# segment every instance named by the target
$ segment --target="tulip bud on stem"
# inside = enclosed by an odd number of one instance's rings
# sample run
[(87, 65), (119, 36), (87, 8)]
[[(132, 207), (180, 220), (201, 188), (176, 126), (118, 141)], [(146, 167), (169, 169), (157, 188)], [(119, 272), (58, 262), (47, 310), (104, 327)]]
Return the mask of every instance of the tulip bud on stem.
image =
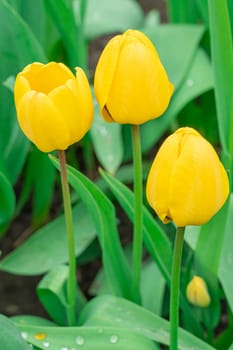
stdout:
[(180, 276), (182, 256), (182, 252), (184, 239), (185, 227), (177, 227), (177, 233), (176, 231), (174, 250), (172, 264), (171, 286), (170, 293), (170, 350), (178, 350), (178, 338), (179, 316), (179, 296), (180, 280)]
[(69, 326), (75, 326), (75, 311), (76, 289), (77, 289), (76, 284), (76, 266), (75, 249), (74, 234), (71, 203), (69, 187), (67, 179), (66, 163), (65, 152), (61, 150), (58, 153), (60, 163), (61, 179), (64, 208), (66, 224), (66, 229), (68, 242), (69, 258), (69, 272), (67, 286), (67, 317)]
[[(132, 286), (134, 290), (139, 291), (140, 289), (140, 284), (142, 253), (142, 223), (143, 219), (142, 218), (142, 165), (141, 152), (140, 131), (140, 127), (137, 125), (132, 125), (132, 144), (133, 152), (134, 174), (134, 193), (135, 197), (134, 202), (134, 222), (133, 245), (133, 281)], [(135, 302), (139, 302), (139, 300), (134, 300)]]

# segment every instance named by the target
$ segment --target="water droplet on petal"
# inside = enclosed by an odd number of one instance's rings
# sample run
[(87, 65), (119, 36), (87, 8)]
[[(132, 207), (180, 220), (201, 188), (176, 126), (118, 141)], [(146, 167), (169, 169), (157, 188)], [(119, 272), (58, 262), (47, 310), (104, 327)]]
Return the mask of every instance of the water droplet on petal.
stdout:
[(116, 335), (112, 335), (110, 338), (110, 343), (112, 344), (116, 344), (119, 340), (118, 336)]
[(46, 333), (38, 333), (34, 335), (34, 338), (37, 340), (44, 340), (46, 337), (47, 336)]
[(48, 342), (44, 342), (43, 345), (44, 347), (48, 348), (50, 345), (50, 343)]
[(85, 341), (83, 337), (81, 336), (77, 336), (76, 341), (77, 345), (81, 345), (80, 346), (84, 344)]

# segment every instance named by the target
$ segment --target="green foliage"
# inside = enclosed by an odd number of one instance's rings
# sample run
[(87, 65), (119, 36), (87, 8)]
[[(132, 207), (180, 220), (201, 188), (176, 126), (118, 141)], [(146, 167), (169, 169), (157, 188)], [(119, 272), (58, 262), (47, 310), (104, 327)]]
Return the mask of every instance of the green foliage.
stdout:
[(12, 321), (3, 315), (0, 314), (0, 319), (1, 339), (0, 348), (6, 350), (11, 350), (15, 349), (20, 350), (29, 350), (30, 348), (26, 341), (24, 340), (23, 339), (19, 331), (15, 326)]

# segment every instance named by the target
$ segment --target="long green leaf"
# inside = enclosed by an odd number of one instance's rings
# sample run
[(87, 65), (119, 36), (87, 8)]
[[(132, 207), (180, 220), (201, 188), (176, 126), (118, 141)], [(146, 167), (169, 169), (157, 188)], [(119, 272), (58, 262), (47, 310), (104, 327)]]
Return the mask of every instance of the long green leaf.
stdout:
[[(37, 231), (16, 249), (4, 258), (0, 263), (0, 270), (1, 270), (16, 274), (29, 275), (35, 275), (44, 273), (57, 266), (68, 261), (68, 257), (67, 240), (65, 230), (65, 220), (63, 215), (62, 215)], [(96, 237), (96, 231), (91, 217), (84, 205), (79, 204), (73, 208), (74, 231), (75, 237), (75, 250), (76, 256), (78, 256), (85, 251), (85, 250)]]
[(90, 131), (91, 133), (92, 140), (95, 153), (100, 163), (105, 169), (111, 173), (115, 173), (119, 167), (122, 161), (123, 157), (123, 142), (121, 132), (122, 129), (120, 124), (116, 123), (108, 123), (104, 122), (100, 115), (100, 111), (96, 103), (95, 108), (95, 118)]
[[(68, 54), (69, 61), (69, 65), (73, 68), (77, 66), (81, 67), (85, 70), (87, 70), (86, 43), (83, 36), (82, 27), (79, 23), (76, 17), (79, 18), (80, 14), (79, 2), (75, 2), (63, 0), (46, 0), (45, 4), (54, 22), (61, 34)], [(73, 3), (78, 5), (77, 10), (78, 12), (75, 18), (75, 11), (76, 7), (73, 7)]]
[[(50, 271), (47, 275), (45, 275), (37, 287), (37, 294), (41, 302), (52, 319), (59, 325), (64, 326), (68, 326), (67, 313), (67, 299), (66, 295), (68, 275), (69, 269), (67, 265), (61, 265)], [(80, 290), (77, 285), (78, 293), (76, 298), (77, 316), (84, 305), (86, 301)]]
[(229, 208), (229, 201), (227, 201), (223, 208), (206, 224), (201, 227), (200, 232), (195, 251), (195, 255), (194, 264), (197, 274), (203, 277), (207, 283), (210, 291), (211, 297), (211, 303), (209, 307), (209, 312), (210, 318), (209, 322), (212, 329), (217, 325), (220, 315), (220, 301), (218, 281), (218, 273), (220, 262), (221, 257), (223, 250), (223, 245), (225, 237), (226, 231), (226, 225), (228, 216)]
[[(119, 327), (130, 330), (146, 337), (159, 343), (169, 345), (169, 322), (141, 307), (128, 301), (123, 299), (104, 295), (106, 296), (101, 296), (94, 299), (85, 307), (80, 317), (80, 323), (84, 326), (97, 326), (101, 327), (107, 324), (113, 327)], [(191, 334), (184, 330), (179, 329), (179, 350), (214, 350), (214, 348), (206, 343), (195, 337)]]
[[(143, 211), (143, 229), (144, 241), (148, 250), (157, 263), (166, 281), (169, 281), (170, 277), (171, 263), (171, 258), (172, 252), (171, 245), (163, 230), (161, 228), (156, 222), (147, 209), (144, 206)], [(108, 174), (102, 170), (100, 170), (101, 175), (107, 183), (114, 195), (129, 217), (132, 222), (134, 219), (134, 195), (129, 188), (128, 188), (119, 181), (112, 176)]]
[(0, 314), (0, 349), (3, 350), (30, 350), (29, 346), (23, 338), (22, 338), (20, 333), (15, 326), (12, 321), (3, 315)]
[(0, 170), (0, 237), (8, 225), (13, 215), (15, 207), (15, 195), (12, 187), (10, 183), (3, 173)]
[[(131, 284), (131, 275), (128, 264), (122, 249), (117, 230), (117, 225), (114, 207), (107, 197), (100, 191), (98, 187), (82, 174), (70, 166), (67, 166), (69, 182), (76, 191), (89, 210), (96, 226), (97, 232), (102, 249), (104, 269), (107, 277), (114, 293), (120, 296), (132, 299), (137, 295), (138, 291), (133, 290), (129, 287)], [(55, 166), (59, 168), (58, 162), (55, 157), (50, 157)]]
[(46, 58), (43, 50), (28, 26), (11, 6), (4, 0), (0, 0), (0, 57), (1, 61), (0, 72), (0, 79), (5, 80), (9, 75), (14, 75), (25, 66), (25, 65), (34, 61), (40, 61), (45, 62)]
[(226, 232), (225, 234), (221, 257), (218, 274), (219, 274), (219, 278), (223, 287), (228, 302), (232, 312), (233, 312), (233, 296), (232, 292), (233, 288), (232, 269), (233, 257), (233, 242), (232, 238), (233, 216), (233, 194), (231, 194), (230, 199), (229, 207), (228, 218), (226, 226)]
[[(114, 327), (98, 326), (94, 327), (51, 327), (24, 325), (18, 324), (16, 319), (16, 325), (26, 338), (29, 343), (41, 349), (47, 350), (49, 348), (50, 350), (67, 349), (78, 349), (80, 348), (84, 350), (112, 350), (113, 348), (117, 350), (125, 350), (131, 348), (137, 350), (155, 350), (156, 348), (154, 343), (149, 339), (140, 334), (135, 333), (130, 330)], [(41, 336), (41, 340), (36, 339), (37, 334)]]
[(220, 138), (224, 153), (230, 152), (232, 158), (233, 150), (233, 143), (232, 139), (233, 131), (233, 124), (232, 120), (233, 112), (233, 106), (232, 102), (233, 96), (233, 87), (232, 83), (233, 71), (233, 56), (232, 39), (229, 15), (227, 1), (225, 0), (216, 0), (214, 1), (208, 0), (209, 12), (210, 35), (211, 43), (211, 54), (214, 74), (216, 103)]

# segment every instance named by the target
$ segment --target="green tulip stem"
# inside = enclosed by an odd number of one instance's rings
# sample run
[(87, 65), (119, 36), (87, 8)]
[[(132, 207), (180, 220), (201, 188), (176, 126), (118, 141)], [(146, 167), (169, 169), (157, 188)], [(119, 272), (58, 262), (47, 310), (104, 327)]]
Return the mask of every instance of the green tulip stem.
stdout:
[(177, 230), (175, 240), (174, 250), (172, 264), (171, 286), (170, 295), (170, 350), (178, 350), (178, 338), (179, 316), (179, 300), (180, 278), (181, 265), (183, 245), (184, 239), (185, 227), (178, 227)]
[[(138, 125), (132, 125), (132, 143), (133, 153), (134, 175), (134, 197), (135, 195), (134, 204), (134, 221), (133, 244), (133, 279), (132, 286), (134, 291), (140, 291), (140, 278), (141, 274), (142, 254), (142, 184), (142, 161), (141, 148), (140, 133), (140, 129)], [(139, 302), (139, 299), (134, 301)]]
[(66, 224), (66, 229), (68, 242), (69, 262), (69, 272), (67, 284), (67, 317), (69, 326), (74, 326), (76, 322), (75, 315), (75, 306), (77, 285), (76, 284), (76, 266), (75, 247), (74, 234), (71, 203), (69, 187), (67, 179), (66, 163), (65, 152), (59, 149), (58, 154), (60, 163), (61, 179), (63, 199), (64, 209)]

